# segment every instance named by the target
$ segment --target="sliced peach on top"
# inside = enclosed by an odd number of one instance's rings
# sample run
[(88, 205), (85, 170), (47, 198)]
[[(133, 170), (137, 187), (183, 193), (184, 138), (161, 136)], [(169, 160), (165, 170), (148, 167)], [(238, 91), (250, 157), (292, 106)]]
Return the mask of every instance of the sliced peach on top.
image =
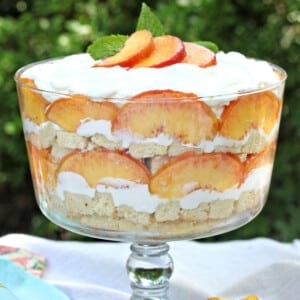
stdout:
[(150, 184), (150, 189), (151, 193), (159, 195), (162, 198), (179, 198), (199, 189), (208, 189), (221, 192), (241, 184), (244, 178), (244, 166), (236, 156), (230, 154), (220, 153), (212, 153), (198, 154), (194, 152), (187, 152), (178, 156), (161, 167), (151, 179)]
[(220, 133), (222, 136), (238, 140), (242, 140), (250, 129), (261, 129), (265, 134), (269, 134), (273, 128), (278, 119), (281, 105), (280, 101), (273, 92), (269, 91), (240, 96), (237, 100), (231, 102), (224, 110), (221, 116), (220, 127)]
[(207, 300), (233, 300), (235, 299), (224, 297), (211, 297), (209, 298), (205, 299)]
[(245, 166), (246, 174), (250, 173), (252, 170), (266, 165), (272, 164), (273, 162), (276, 149), (276, 144), (277, 143), (273, 142), (263, 150), (260, 152), (256, 154), (252, 154), (248, 156), (245, 162)]
[(140, 60), (149, 55), (149, 53), (154, 49), (154, 43), (151, 31), (145, 30), (141, 30), (133, 33), (126, 41), (122, 49), (114, 55), (103, 59), (98, 61), (94, 65), (94, 67), (110, 67), (118, 65), (124, 67), (130, 67)]
[(241, 299), (242, 300), (259, 300), (258, 296), (254, 295), (250, 295), (248, 296), (247, 296)]
[(203, 68), (208, 67), (214, 65), (216, 65), (216, 56), (214, 52), (207, 48), (198, 44), (190, 42), (184, 42), (184, 44), (186, 52), (186, 56), (182, 62), (184, 63), (193, 64)]
[(149, 182), (150, 173), (146, 167), (139, 161), (124, 153), (117, 151), (112, 151), (97, 149), (87, 152), (81, 152), (75, 151), (64, 157), (59, 165), (58, 172), (73, 172), (78, 174), (85, 178), (90, 187), (94, 187), (107, 178), (111, 178), (122, 179), (137, 183), (146, 184)]
[(113, 120), (117, 114), (118, 108), (113, 104), (107, 101), (103, 102), (92, 101), (88, 97), (81, 95), (74, 95), (70, 98), (62, 98), (52, 103), (48, 108), (46, 114), (47, 119), (55, 123), (61, 127), (71, 132), (75, 132), (79, 125), (84, 121), (89, 119), (94, 120)]
[(41, 94), (41, 92), (37, 91), (33, 80), (28, 78), (18, 78), (21, 82), (18, 88), (20, 93), (21, 110), (25, 117), (29, 118), (30, 120), (39, 125), (40, 124), (47, 120), (45, 114), (45, 110), (49, 103)]
[(139, 136), (147, 138), (155, 137), (161, 133), (176, 137), (185, 143), (199, 144), (202, 140), (207, 139), (211, 140), (215, 136), (218, 127), (217, 120), (215, 115), (206, 103), (200, 101), (197, 95), (190, 93), (186, 93), (169, 90), (158, 90), (156, 91), (148, 91), (137, 95), (128, 103), (122, 107), (119, 113), (113, 123), (112, 129), (114, 132), (119, 131), (128, 131)]
[(169, 35), (154, 37), (154, 48), (150, 54), (143, 59), (137, 62), (133, 67), (163, 67), (177, 63), (181, 62), (185, 58), (186, 54), (185, 48), (183, 42), (177, 37)]

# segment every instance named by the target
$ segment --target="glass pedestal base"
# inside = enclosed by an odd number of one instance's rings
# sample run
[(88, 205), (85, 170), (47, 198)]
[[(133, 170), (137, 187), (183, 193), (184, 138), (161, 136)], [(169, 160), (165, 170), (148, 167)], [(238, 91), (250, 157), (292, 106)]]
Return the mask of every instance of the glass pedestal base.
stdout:
[(173, 270), (173, 261), (170, 255), (168, 254), (169, 248), (168, 244), (164, 243), (156, 244), (143, 244), (134, 243), (130, 246), (132, 252), (127, 261), (127, 271), (131, 280), (132, 294), (131, 300), (167, 300), (168, 298), (167, 293), (169, 285), (169, 278), (171, 277)]

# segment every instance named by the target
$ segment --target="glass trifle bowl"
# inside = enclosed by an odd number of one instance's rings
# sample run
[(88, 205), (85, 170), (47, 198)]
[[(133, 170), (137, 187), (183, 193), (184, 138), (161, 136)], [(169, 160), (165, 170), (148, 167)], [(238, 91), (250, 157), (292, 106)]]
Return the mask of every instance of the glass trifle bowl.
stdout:
[(41, 211), (53, 222), (73, 232), (97, 238), (130, 242), (132, 252), (126, 264), (133, 292), (132, 299), (167, 299), (168, 282), (173, 270), (173, 263), (168, 251), (167, 241), (202, 238), (223, 233), (242, 226), (254, 218), (264, 206), (270, 183), (280, 119), (286, 74), (280, 67), (261, 61), (248, 58), (237, 52), (224, 53), (219, 51), (215, 57), (214, 63), (204, 68), (184, 62), (180, 62), (157, 68), (144, 67), (134, 68), (119, 66), (99, 67), (87, 53), (43, 61), (28, 65), (18, 70), (15, 77), (17, 84), (21, 114), (36, 198)]

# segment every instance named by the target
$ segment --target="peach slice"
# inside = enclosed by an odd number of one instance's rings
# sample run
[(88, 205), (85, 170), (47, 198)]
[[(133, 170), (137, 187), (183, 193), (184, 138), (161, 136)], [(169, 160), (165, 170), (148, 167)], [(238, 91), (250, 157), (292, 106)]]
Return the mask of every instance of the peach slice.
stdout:
[(26, 78), (22, 78), (18, 79), (24, 84), (21, 84), (19, 88), (20, 95), (21, 99), (21, 109), (25, 117), (29, 118), (30, 120), (39, 125), (40, 124), (47, 120), (45, 114), (45, 110), (49, 103), (47, 100), (45, 100), (39, 91), (34, 90), (36, 87), (33, 80)]
[(94, 187), (106, 178), (124, 179), (130, 181), (138, 183), (147, 184), (149, 181), (150, 173), (142, 163), (126, 154), (121, 152), (97, 149), (87, 152), (82, 152), (74, 151), (63, 158), (58, 168), (58, 172), (74, 172), (84, 177), (89, 185), (89, 186)]
[(27, 148), (31, 171), (39, 191), (41, 190), (42, 184), (52, 189), (56, 186), (56, 174), (57, 164), (53, 160), (48, 150), (46, 149), (39, 149), (29, 142), (27, 142)]
[(249, 156), (245, 162), (245, 172), (246, 174), (250, 173), (253, 169), (261, 167), (273, 163), (273, 161), (276, 149), (276, 144), (277, 143), (273, 142), (263, 150), (260, 153), (254, 154), (249, 155)]
[(233, 300), (235, 299), (224, 297), (211, 297), (209, 298), (205, 299), (207, 300)]
[(251, 128), (256, 129), (262, 129), (267, 134), (269, 134), (277, 121), (279, 116), (281, 104), (279, 99), (270, 91), (262, 92), (241, 96), (236, 100), (231, 102), (224, 110), (221, 116), (220, 127), (220, 134), (225, 137), (231, 138), (237, 140), (241, 140)]
[[(207, 298), (207, 300), (233, 300), (235, 299), (224, 297), (209, 297), (211, 298)], [(260, 299), (256, 296), (254, 295), (250, 295), (245, 297), (244, 297), (240, 300), (258, 300)]]
[(130, 67), (140, 60), (147, 56), (152, 51), (154, 47), (154, 43), (151, 31), (145, 30), (141, 30), (133, 33), (126, 41), (123, 48), (119, 52), (112, 56), (103, 59), (98, 61), (94, 65), (94, 67), (110, 67), (118, 65), (124, 67)]
[(185, 58), (186, 54), (185, 48), (183, 43), (178, 37), (167, 35), (154, 38), (154, 48), (150, 54), (146, 57), (135, 64), (134, 67), (163, 67), (177, 63), (181, 62)]
[(46, 114), (47, 119), (55, 123), (61, 127), (67, 130), (72, 132), (76, 132), (76, 130), (82, 121), (89, 119), (98, 120), (112, 120), (117, 116), (118, 109), (115, 105), (109, 102), (98, 102), (90, 100), (88, 97), (81, 95), (74, 95), (70, 98), (62, 98), (52, 103), (47, 109)]
[(176, 137), (185, 143), (199, 144), (202, 140), (207, 139), (212, 140), (216, 133), (218, 126), (216, 116), (205, 102), (200, 101), (197, 95), (190, 93), (186, 93), (169, 90), (157, 90), (155, 91), (149, 91), (136, 95), (130, 102), (123, 106), (113, 123), (112, 130), (115, 132), (120, 130), (124, 131), (128, 131), (134, 134), (144, 137), (154, 137), (162, 133)]
[(214, 52), (207, 48), (203, 46), (190, 42), (184, 42), (184, 44), (186, 52), (186, 56), (182, 62), (184, 63), (193, 64), (203, 68), (208, 67), (214, 65), (216, 65), (216, 56)]
[(156, 194), (163, 198), (168, 198), (170, 199), (183, 197), (195, 190), (202, 189), (208, 189), (222, 192), (230, 188), (240, 185), (244, 178), (244, 166), (236, 156), (230, 154), (218, 153), (212, 153), (198, 154), (194, 152), (185, 152), (162, 166), (150, 180), (150, 189), (151, 193)]

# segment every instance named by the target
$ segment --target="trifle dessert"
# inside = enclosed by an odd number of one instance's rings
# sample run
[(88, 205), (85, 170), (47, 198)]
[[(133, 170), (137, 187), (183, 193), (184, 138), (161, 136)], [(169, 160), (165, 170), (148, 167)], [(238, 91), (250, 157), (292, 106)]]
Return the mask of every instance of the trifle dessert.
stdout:
[(114, 54), (96, 60), (90, 53), (75, 54), (62, 58), (39, 62), (23, 68), (16, 74), (24, 131), (37, 198), (42, 210), (47, 216), (68, 228), (84, 228), (88, 234), (96, 230), (104, 232), (130, 232), (140, 239), (171, 238), (206, 236), (239, 226), (253, 218), (263, 207), (269, 187), (279, 125), (285, 74), (281, 69), (266, 62), (248, 58), (237, 52), (215, 52), (194, 42), (186, 42), (172, 35), (155, 36), (148, 29), (141, 29), (131, 34)]

